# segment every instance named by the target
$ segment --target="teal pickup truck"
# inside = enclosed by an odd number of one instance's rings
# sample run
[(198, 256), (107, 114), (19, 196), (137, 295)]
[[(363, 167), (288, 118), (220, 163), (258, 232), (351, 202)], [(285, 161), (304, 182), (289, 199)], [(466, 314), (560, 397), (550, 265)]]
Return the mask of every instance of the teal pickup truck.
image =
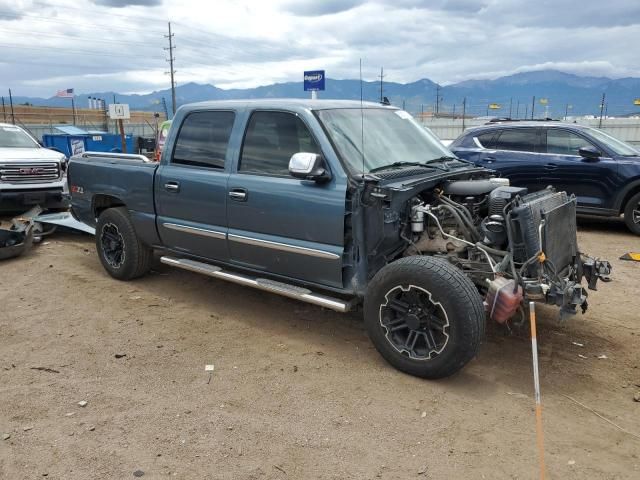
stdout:
[(556, 305), (562, 317), (586, 309), (586, 291), (580, 284), (584, 277), (593, 289), (598, 278), (609, 274), (609, 265), (580, 254), (576, 240), (575, 199), (551, 189), (531, 194), (486, 169), (458, 159), (404, 110), (372, 103), (323, 100), (255, 100), (208, 102), (182, 106), (176, 114), (159, 164), (135, 155), (87, 153), (71, 158), (68, 174), (73, 216), (96, 229), (96, 249), (105, 270), (116, 279), (129, 280), (147, 273), (155, 250), (164, 264), (279, 294), (342, 312), (363, 307), (366, 328), (376, 348), (394, 367), (418, 377), (439, 378), (454, 374), (475, 356), (481, 344), (487, 316), (501, 322), (525, 320), (524, 304), (530, 300)]

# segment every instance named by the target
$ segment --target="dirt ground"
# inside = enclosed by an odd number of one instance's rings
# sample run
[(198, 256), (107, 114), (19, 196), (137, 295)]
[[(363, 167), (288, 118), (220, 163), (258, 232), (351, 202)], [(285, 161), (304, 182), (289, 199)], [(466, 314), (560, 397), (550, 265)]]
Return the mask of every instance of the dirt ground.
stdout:
[[(531, 354), (527, 328), (511, 333), (492, 325), (479, 357), (453, 378), (433, 382), (405, 376), (387, 365), (369, 343), (358, 313), (344, 315), (269, 294), (161, 266), (145, 278), (125, 284), (109, 278), (98, 261), (91, 236), (58, 232), (24, 257), (0, 263), (0, 435), (0, 479), (102, 479), (151, 478), (210, 479), (535, 479), (537, 472)], [(547, 478), (564, 479), (640, 479), (640, 436), (640, 404), (632, 399), (640, 389), (640, 263), (618, 261), (621, 254), (640, 249), (640, 239), (627, 233), (619, 221), (580, 220), (580, 239), (582, 250), (612, 261), (615, 280), (590, 293), (590, 311), (559, 325), (551, 308), (541, 307), (539, 333)], [(631, 433), (625, 433), (567, 397), (578, 401)], [(212, 376), (205, 372), (205, 364), (215, 364)]]

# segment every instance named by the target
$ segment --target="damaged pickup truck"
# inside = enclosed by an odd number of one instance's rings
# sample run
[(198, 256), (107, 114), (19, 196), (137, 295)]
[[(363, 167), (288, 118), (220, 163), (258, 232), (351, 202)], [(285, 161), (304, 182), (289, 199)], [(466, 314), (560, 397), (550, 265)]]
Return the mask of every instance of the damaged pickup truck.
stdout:
[(561, 319), (587, 307), (587, 293), (580, 283), (584, 278), (591, 289), (610, 272), (610, 264), (580, 254), (576, 238), (576, 199), (551, 189), (530, 193), (485, 169), (454, 157), (430, 132), (419, 126), (407, 112), (388, 106), (348, 101), (259, 100), (208, 102), (183, 106), (177, 113), (159, 164), (131, 155), (85, 153), (70, 160), (69, 177), (73, 215), (96, 230), (97, 253), (106, 271), (116, 279), (130, 280), (148, 272), (154, 251), (160, 251), (163, 264), (272, 292), (342, 312), (363, 307), (366, 328), (375, 347), (386, 360), (401, 371), (425, 378), (442, 378), (457, 372), (477, 354), (482, 340), (487, 316), (501, 323), (524, 320), (523, 304), (529, 300), (558, 306)]

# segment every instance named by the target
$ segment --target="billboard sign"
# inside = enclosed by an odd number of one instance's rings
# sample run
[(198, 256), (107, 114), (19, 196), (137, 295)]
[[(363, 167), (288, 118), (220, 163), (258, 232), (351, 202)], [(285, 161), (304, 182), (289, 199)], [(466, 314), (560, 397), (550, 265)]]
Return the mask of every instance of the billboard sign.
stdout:
[(130, 119), (130, 110), (128, 104), (109, 104), (109, 117), (112, 119)]
[(315, 71), (304, 71), (304, 91), (325, 91), (325, 70), (317, 70)]

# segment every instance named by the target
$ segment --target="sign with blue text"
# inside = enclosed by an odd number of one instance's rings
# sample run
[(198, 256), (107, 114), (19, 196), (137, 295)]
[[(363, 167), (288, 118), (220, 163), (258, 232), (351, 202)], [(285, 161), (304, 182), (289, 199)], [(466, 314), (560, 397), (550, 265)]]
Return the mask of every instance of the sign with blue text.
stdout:
[(316, 71), (304, 71), (304, 91), (325, 91), (325, 70), (318, 70)]

